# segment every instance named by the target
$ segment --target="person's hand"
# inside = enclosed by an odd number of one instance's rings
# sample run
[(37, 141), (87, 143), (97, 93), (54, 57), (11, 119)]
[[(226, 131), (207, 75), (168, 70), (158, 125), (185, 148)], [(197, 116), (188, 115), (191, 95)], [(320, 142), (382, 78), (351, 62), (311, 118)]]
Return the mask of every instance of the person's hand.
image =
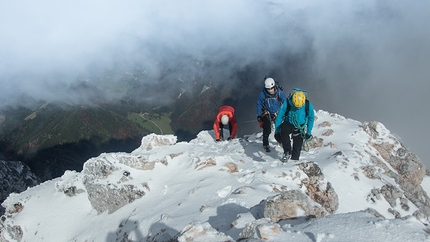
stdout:
[(263, 121), (261, 116), (257, 116), (257, 121), (260, 123), (264, 122)]
[(227, 139), (229, 141), (233, 139), (234, 138), (230, 137)]
[(263, 128), (263, 124), (264, 124), (263, 120), (261, 116), (257, 116), (257, 120), (259, 124), (260, 128)]
[(306, 134), (305, 136), (306, 140), (310, 140), (314, 137), (310, 134)]

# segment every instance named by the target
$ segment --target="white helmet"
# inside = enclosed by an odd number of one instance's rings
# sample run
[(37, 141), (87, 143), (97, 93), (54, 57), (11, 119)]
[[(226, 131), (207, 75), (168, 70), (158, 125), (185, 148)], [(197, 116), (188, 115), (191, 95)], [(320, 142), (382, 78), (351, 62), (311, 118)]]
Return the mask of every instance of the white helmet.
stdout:
[(265, 88), (268, 89), (273, 88), (275, 86), (275, 82), (273, 78), (266, 78), (264, 84), (265, 84)]
[(224, 114), (221, 118), (221, 122), (223, 125), (227, 125), (229, 123), (229, 119), (227, 115)]

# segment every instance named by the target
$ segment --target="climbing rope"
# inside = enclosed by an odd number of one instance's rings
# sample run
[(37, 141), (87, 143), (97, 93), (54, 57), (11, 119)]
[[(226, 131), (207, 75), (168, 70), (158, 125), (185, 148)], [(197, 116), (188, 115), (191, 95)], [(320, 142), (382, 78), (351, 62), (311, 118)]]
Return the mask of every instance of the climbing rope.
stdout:
[(239, 123), (251, 123), (251, 122), (255, 123), (256, 121), (254, 118), (253, 120), (239, 121), (236, 122)]
[(294, 126), (294, 127), (298, 129), (303, 140), (302, 149), (303, 150), (307, 152), (309, 151), (309, 146), (308, 142), (310, 142), (313, 138), (312, 134), (311, 137), (308, 139), (306, 139), (306, 128), (308, 120), (308, 118), (306, 115), (305, 121), (303, 125), (299, 124), (296, 112), (290, 112), (292, 119), (292, 123)]

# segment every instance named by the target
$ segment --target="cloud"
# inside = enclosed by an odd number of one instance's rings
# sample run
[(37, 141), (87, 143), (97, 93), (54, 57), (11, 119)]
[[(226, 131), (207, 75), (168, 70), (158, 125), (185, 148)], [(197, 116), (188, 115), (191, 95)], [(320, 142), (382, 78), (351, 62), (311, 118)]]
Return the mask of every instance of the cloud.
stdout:
[[(169, 79), (169, 92), (180, 91), (180, 83), (186, 79), (206, 78), (213, 82), (240, 83), (248, 95), (258, 94), (262, 77), (267, 74), (271, 75), (287, 89), (299, 86), (306, 89), (316, 108), (338, 113), (362, 121), (380, 121), (395, 133), (399, 134), (420, 156), (429, 155), (422, 140), (418, 142), (415, 137), (424, 137), (430, 134), (423, 126), (429, 118), (424, 105), (430, 101), (427, 93), (430, 88), (429, 75), (430, 53), (429, 2), (424, 0), (409, 2), (402, 0), (389, 1), (383, 0), (357, 1), (295, 1), (235, 0), (200, 1), (194, 0), (172, 1), (163, 0), (157, 1), (63, 1), (43, 0), (37, 1), (3, 2), (0, 8), (0, 97), (2, 104), (11, 103), (24, 94), (34, 98), (47, 100), (64, 99), (70, 102), (94, 102), (91, 92), (69, 92), (80, 86), (77, 82), (88, 81), (107, 88), (118, 85), (118, 80), (112, 77), (106, 78), (103, 74), (115, 69), (140, 69), (143, 74), (134, 81), (154, 86), (160, 78)], [(112, 93), (109, 98), (117, 97), (119, 93)]]

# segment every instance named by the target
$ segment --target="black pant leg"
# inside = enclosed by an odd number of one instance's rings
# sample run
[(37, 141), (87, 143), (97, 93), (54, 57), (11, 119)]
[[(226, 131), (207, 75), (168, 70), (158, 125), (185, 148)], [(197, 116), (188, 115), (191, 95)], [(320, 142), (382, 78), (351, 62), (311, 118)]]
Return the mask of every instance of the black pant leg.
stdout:
[(282, 144), (282, 141), (281, 134), (279, 133), (276, 134), (276, 132), (274, 136), (275, 138), (278, 143)]
[(232, 130), (232, 125), (230, 121), (229, 124), (229, 130), (230, 136), (231, 138)]
[(290, 134), (291, 134), (293, 130), (293, 126), (288, 122), (283, 122), (280, 127), (281, 131), (281, 139), (284, 152), (285, 153), (287, 152), (291, 152), (291, 145)]
[(293, 149), (291, 159), (294, 160), (299, 160), (301, 150), (303, 142), (303, 139), (299, 130), (294, 128), (293, 135)]
[(223, 141), (224, 138), (223, 137), (223, 130), (224, 126), (220, 121), (220, 137)]
[(268, 138), (271, 132), (271, 122), (270, 115), (268, 114), (263, 117), (263, 144), (264, 146), (269, 145)]

